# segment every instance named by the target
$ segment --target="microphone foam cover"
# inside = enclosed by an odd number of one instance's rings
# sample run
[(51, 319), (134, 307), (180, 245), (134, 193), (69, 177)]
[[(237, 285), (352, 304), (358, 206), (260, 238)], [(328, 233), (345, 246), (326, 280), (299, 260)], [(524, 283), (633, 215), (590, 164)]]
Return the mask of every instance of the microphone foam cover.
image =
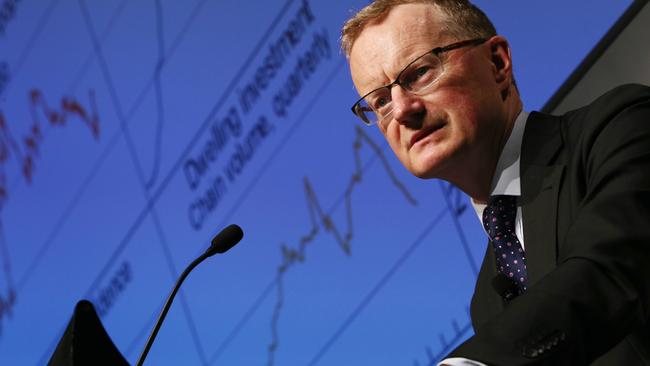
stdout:
[(223, 253), (227, 251), (239, 242), (243, 237), (243, 232), (241, 228), (235, 224), (231, 224), (225, 228), (214, 237), (211, 242), (211, 245), (208, 251), (212, 255), (218, 253)]

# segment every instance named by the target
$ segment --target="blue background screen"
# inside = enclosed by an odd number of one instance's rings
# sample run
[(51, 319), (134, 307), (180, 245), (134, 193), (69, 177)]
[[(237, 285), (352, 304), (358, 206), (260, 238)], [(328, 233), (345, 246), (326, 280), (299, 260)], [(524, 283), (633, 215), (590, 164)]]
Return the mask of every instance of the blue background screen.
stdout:
[[(354, 0), (180, 1), (0, 0), (0, 364), (46, 364), (79, 299), (91, 299), (113, 341), (131, 363), (137, 358), (161, 306), (180, 272), (209, 245), (210, 238), (229, 223), (237, 223), (246, 231), (243, 241), (229, 252), (209, 259), (187, 278), (150, 353), (149, 364), (254, 365), (430, 365), (472, 333), (468, 313), (469, 300), (487, 241), (467, 197), (445, 182), (412, 178), (399, 164), (376, 129), (363, 127), (348, 110), (357, 97), (338, 41), (342, 22), (367, 2)], [(590, 0), (529, 2), (476, 0), (511, 43), (516, 78), (527, 110), (539, 109), (623, 12), (631, 1)]]

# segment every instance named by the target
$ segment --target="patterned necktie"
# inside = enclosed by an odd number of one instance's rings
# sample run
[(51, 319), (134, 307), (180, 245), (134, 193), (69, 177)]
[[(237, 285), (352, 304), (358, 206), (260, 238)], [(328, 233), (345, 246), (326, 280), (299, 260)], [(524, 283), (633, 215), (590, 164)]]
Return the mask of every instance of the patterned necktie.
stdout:
[(519, 294), (523, 293), (527, 288), (527, 273), (525, 261), (525, 254), (515, 232), (516, 206), (516, 196), (502, 195), (491, 196), (483, 213), (483, 222), (485, 229), (489, 236), (495, 252), (497, 271), (504, 274), (514, 282), (519, 290)]

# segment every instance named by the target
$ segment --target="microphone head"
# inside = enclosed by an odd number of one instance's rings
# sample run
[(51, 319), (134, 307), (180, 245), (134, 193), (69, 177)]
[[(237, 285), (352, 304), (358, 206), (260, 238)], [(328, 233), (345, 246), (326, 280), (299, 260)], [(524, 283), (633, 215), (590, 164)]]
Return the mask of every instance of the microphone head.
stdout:
[(219, 253), (219, 254), (223, 253), (227, 251), (239, 242), (243, 237), (243, 231), (239, 226), (235, 224), (231, 224), (225, 228), (214, 237), (211, 242), (211, 245), (205, 253), (209, 256)]

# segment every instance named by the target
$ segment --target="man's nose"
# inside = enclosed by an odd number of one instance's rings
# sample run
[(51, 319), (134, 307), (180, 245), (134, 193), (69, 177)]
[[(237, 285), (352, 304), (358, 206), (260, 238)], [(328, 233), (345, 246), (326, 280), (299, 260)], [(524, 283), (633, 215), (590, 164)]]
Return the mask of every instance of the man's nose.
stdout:
[(408, 125), (420, 121), (424, 114), (425, 108), (424, 104), (421, 98), (407, 91), (400, 86), (396, 86), (391, 89), (391, 95), (393, 107), (393, 112), (392, 110), (393, 118), (399, 123)]

